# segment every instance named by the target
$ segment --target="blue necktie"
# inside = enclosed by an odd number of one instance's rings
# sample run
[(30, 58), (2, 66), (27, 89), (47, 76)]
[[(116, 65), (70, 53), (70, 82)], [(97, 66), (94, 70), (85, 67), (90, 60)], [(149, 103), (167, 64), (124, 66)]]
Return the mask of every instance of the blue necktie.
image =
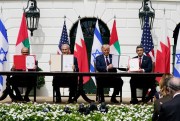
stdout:
[(110, 64), (108, 58), (108, 56), (106, 56), (106, 62), (107, 66)]

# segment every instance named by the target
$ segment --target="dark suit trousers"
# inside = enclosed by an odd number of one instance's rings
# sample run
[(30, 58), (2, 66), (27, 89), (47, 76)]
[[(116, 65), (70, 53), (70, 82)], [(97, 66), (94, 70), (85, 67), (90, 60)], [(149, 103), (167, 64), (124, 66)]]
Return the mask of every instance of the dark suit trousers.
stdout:
[(132, 99), (137, 99), (136, 90), (138, 88), (139, 88), (143, 89), (142, 100), (144, 100), (146, 95), (149, 88), (151, 88), (152, 91), (154, 91), (155, 79), (150, 77), (146, 77), (140, 78), (142, 77), (138, 78), (140, 77), (132, 77), (130, 80), (131, 95), (131, 99), (134, 100)]
[(69, 99), (70, 99), (76, 95), (77, 91), (77, 79), (78, 81), (77, 77), (66, 77), (58, 76), (54, 76), (53, 81), (54, 91), (55, 89), (56, 95), (56, 99), (61, 99), (60, 89), (58, 88), (63, 87), (69, 87)]
[(113, 87), (114, 89), (114, 91), (112, 95), (112, 99), (113, 98), (117, 97), (115, 96), (119, 94), (120, 90), (121, 89), (123, 84), (123, 80), (119, 77), (110, 77), (112, 78), (108, 77), (96, 77), (97, 87), (98, 85), (99, 96), (100, 100), (99, 98), (100, 101), (104, 101), (104, 88), (108, 88)]
[(28, 97), (30, 92), (34, 86), (35, 83), (37, 78), (36, 76), (24, 76), (14, 75), (16, 76), (12, 76), (10, 79), (10, 83), (12, 86), (13, 90), (15, 90), (16, 95), (18, 99), (21, 99), (22, 98), (19, 90), (18, 87), (27, 87), (27, 89), (25, 93), (25, 97)]

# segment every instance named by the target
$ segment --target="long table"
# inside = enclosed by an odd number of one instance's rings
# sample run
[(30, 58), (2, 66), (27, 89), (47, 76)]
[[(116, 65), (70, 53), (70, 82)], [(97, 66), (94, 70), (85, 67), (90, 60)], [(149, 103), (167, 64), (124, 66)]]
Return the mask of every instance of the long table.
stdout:
[[(0, 71), (0, 75), (4, 75), (7, 76), (6, 87), (6, 88), (3, 92), (2, 97), (1, 95), (0, 100), (4, 100), (8, 95), (13, 99), (13, 93), (11, 89), (10, 85), (8, 81), (9, 81), (10, 76), (17, 75), (25, 75), (42, 76), (61, 76), (59, 75), (66, 76), (78, 76), (79, 78), (78, 89), (76, 97), (72, 100), (76, 100), (80, 97), (78, 96), (82, 96), (84, 100), (90, 103), (91, 102), (93, 102), (93, 100), (90, 100), (86, 95), (84, 90), (83, 89), (83, 76), (98, 76), (109, 77), (113, 76), (128, 77), (160, 77), (164, 74), (162, 73), (152, 73), (134, 72), (97, 72), (93, 73), (73, 72), (41, 72), (28, 71), (30, 72), (20, 71)], [(36, 83), (34, 86), (34, 100), (36, 103)]]

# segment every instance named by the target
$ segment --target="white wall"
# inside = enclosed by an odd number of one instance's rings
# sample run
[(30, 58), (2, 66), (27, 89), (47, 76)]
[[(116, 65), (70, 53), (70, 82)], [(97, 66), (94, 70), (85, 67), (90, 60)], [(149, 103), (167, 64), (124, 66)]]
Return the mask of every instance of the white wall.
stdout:
[[(37, 0), (37, 5), (40, 9), (40, 19), (39, 26), (38, 30), (34, 31), (34, 36), (30, 38), (30, 33), (29, 35), (31, 46), (31, 53), (36, 54), (39, 62), (39, 66), (45, 71), (49, 71), (49, 67), (48, 63), (51, 53), (56, 54), (64, 20), (64, 15), (67, 17), (66, 21), (67, 25), (67, 29), (70, 30), (73, 24), (78, 20), (78, 16), (85, 17), (98, 17), (108, 25), (111, 30), (114, 16), (116, 16), (117, 29), (120, 43), (122, 51), (121, 49), (122, 54), (126, 54), (132, 57), (136, 55), (135, 51), (135, 47), (140, 43), (142, 34), (142, 30), (140, 28), (140, 24), (138, 16), (138, 11), (142, 4), (140, 0), (136, 1), (126, 1), (116, 0), (108, 1), (100, 0), (96, 2), (95, 0), (77, 0), (73, 1), (59, 0)], [(20, 24), (23, 11), (22, 9), (26, 7), (27, 1), (21, 0), (10, 0), (6, 1), (0, 1), (1, 11), (1, 17), (7, 29), (8, 37), (10, 45), (9, 47), (10, 59), (10, 65), (12, 65), (12, 58), (15, 51), (15, 44), (16, 42)], [(179, 23), (180, 19), (180, 2), (176, 1), (177, 2), (166, 1), (162, 2), (162, 0), (158, 2), (158, 1), (153, 0), (152, 5), (155, 10), (155, 17), (154, 26), (152, 32), (154, 44), (156, 45), (161, 33), (160, 26), (162, 20), (164, 8), (166, 9), (166, 15), (168, 27), (169, 36), (171, 39), (171, 45), (173, 45), (173, 39), (172, 37), (175, 26)], [(52, 96), (52, 77), (46, 77), (46, 85), (38, 91), (38, 95), (48, 96)], [(124, 78), (123, 97), (130, 97), (130, 93), (129, 78)], [(172, 64), (172, 58), (171, 61)]]

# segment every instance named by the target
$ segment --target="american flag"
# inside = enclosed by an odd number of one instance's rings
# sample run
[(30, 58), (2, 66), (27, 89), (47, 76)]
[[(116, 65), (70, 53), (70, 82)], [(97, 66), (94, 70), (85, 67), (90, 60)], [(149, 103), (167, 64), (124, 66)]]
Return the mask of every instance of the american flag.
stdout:
[(151, 58), (154, 63), (155, 58), (154, 60), (154, 46), (152, 37), (149, 24), (149, 19), (147, 15), (145, 18), (144, 28), (143, 26), (143, 32), (141, 40), (141, 45), (143, 46), (145, 54), (150, 57), (151, 57)]
[(62, 44), (69, 44), (68, 35), (66, 26), (66, 22), (64, 20), (64, 23), (61, 36), (60, 41), (58, 47), (59, 47), (58, 52), (60, 55), (61, 53), (61, 48)]

